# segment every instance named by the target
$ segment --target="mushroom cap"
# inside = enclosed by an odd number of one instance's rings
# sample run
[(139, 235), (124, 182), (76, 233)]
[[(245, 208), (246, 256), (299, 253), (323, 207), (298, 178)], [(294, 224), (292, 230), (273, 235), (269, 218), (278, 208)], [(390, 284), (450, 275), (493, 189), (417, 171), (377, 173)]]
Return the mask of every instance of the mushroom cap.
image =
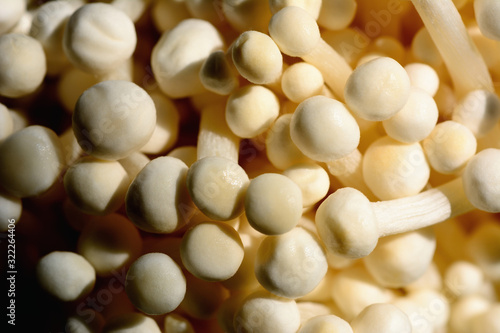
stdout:
[(311, 16), (317, 19), (320, 14), (322, 4), (322, 0), (269, 0), (269, 5), (270, 9), (273, 14), (286, 7), (291, 6), (295, 6), (300, 7), (307, 11)]
[(289, 231), (297, 225), (302, 214), (302, 194), (298, 185), (294, 183), (291, 179), (283, 175), (275, 173), (264, 173), (251, 180), (245, 196), (245, 210), (246, 216), (251, 226), (258, 231), (267, 235), (277, 235), (285, 233)]
[(150, 140), (156, 125), (156, 111), (154, 102), (145, 90), (134, 83), (128, 81), (112, 80), (98, 83), (86, 90), (78, 99), (73, 115), (73, 130), (80, 145), (84, 151), (98, 158), (109, 160), (121, 159), (140, 149)]
[(299, 57), (309, 54), (318, 44), (321, 38), (319, 28), (314, 17), (310, 15), (307, 11), (302, 8), (294, 6), (288, 6), (283, 8), (273, 15), (269, 23), (269, 33), (282, 52), (290, 56)]
[(332, 161), (348, 155), (358, 147), (360, 138), (360, 129), (355, 119), (341, 102), (324, 96), (314, 96), (300, 103), (293, 114), (290, 126), (290, 133), (292, 140), (302, 153), (312, 159), (317, 161), (326, 162)]
[(396, 333), (412, 333), (412, 326), (409, 317), (402, 311), (394, 305), (387, 303), (377, 303), (368, 306), (351, 322), (351, 326), (356, 333), (369, 333), (373, 332)]
[(200, 159), (191, 166), (187, 174), (187, 187), (194, 203), (204, 214), (213, 219), (221, 221), (227, 221), (235, 218), (242, 214), (244, 207), (244, 198), (249, 182), (248, 176), (243, 168), (236, 163), (226, 158), (213, 156)]
[(129, 58), (131, 57), (136, 47), (137, 39), (134, 23), (124, 12), (110, 4), (100, 3), (93, 3), (82, 6), (71, 15), (64, 32), (63, 41), (63, 46), (65, 54), (74, 66), (90, 73), (101, 74), (112, 71), (117, 68)]
[(495, 40), (500, 40), (500, 24), (498, 21), (498, 16), (500, 12), (500, 5), (498, 1), (492, 0), (474, 0), (474, 11), (476, 20), (482, 34), (488, 38)]
[(125, 289), (128, 296), (134, 306), (143, 312), (150, 315), (158, 315), (170, 312), (177, 308), (184, 298), (186, 291), (186, 280), (180, 268), (168, 255), (160, 253), (148, 253), (138, 258), (130, 267), (127, 273)]
[(387, 119), (396, 114), (406, 103), (410, 94), (410, 80), (404, 68), (394, 59), (387, 57), (378, 57), (357, 67), (350, 76), (346, 83), (344, 94), (346, 103), (349, 109), (361, 118), (372, 121), (379, 121)]
[(434, 97), (439, 88), (440, 83), (440, 79), (435, 69), (429, 65), (424, 63), (413, 62), (413, 63), (407, 64), (404, 68), (407, 73), (409, 77), (410, 81), (412, 87), (420, 88), (429, 94), (430, 96)]
[(489, 148), (477, 153), (468, 163), (462, 176), (463, 184), (467, 198), (476, 208), (487, 212), (494, 213), (500, 212), (500, 174), (498, 171), (500, 168), (500, 149)]
[(162, 332), (160, 328), (154, 319), (141, 313), (124, 313), (112, 317), (110, 320), (107, 320), (102, 332), (111, 333), (128, 333), (132, 332), (137, 333), (160, 333)]
[(351, 328), (350, 324), (343, 319), (334, 315), (319, 315), (321, 316), (316, 316), (304, 322), (301, 327), (298, 333), (313, 333), (324, 332), (347, 333), (353, 333), (353, 329)]
[(39, 195), (45, 192), (57, 181), (63, 166), (65, 165), (63, 150), (60, 140), (57, 136), (51, 129), (37, 125), (29, 126), (11, 135), (0, 144), (0, 184), (11, 195), (21, 198)]
[(27, 3), (24, 1), (0, 0), (0, 6), (2, 10), (0, 13), (0, 35), (5, 33), (12, 29), (21, 18), (26, 11), (27, 7)]
[(89, 293), (93, 288), (95, 281), (95, 271), (91, 264), (82, 256), (73, 252), (59, 251), (55, 251), (46, 255), (39, 260), (36, 269), (37, 278), (41, 286), (49, 293), (62, 301), (74, 301)]
[(371, 253), (377, 244), (379, 236), (377, 226), (377, 222), (370, 202), (363, 193), (353, 188), (346, 187), (337, 190), (323, 201), (317, 210), (315, 219), (319, 235), (328, 250), (341, 256), (354, 259), (364, 257)]
[(288, 99), (295, 103), (299, 103), (312, 96), (319, 95), (324, 87), (324, 81), (323, 76), (320, 70), (311, 64), (304, 62), (298, 62), (288, 67), (283, 73), (281, 80), (281, 85), (283, 92)]
[(300, 163), (292, 166), (283, 171), (283, 175), (285, 175), (297, 184), (301, 190), (302, 196), (303, 208), (310, 207), (318, 202), (326, 196), (330, 187), (330, 179), (328, 174), (324, 168), (315, 163)]

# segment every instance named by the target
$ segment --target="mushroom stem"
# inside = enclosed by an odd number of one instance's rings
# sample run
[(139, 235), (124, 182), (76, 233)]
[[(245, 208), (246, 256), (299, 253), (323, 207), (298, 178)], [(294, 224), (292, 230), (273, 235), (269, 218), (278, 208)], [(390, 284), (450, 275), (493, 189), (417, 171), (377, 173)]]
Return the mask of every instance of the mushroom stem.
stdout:
[(486, 65), (479, 52), (468, 34), (460, 15), (452, 0), (411, 0), (414, 5), (430, 35), (437, 47), (446, 65), (451, 77), (458, 96), (462, 96), (473, 90), (482, 89), (490, 91), (494, 91), (492, 81)]

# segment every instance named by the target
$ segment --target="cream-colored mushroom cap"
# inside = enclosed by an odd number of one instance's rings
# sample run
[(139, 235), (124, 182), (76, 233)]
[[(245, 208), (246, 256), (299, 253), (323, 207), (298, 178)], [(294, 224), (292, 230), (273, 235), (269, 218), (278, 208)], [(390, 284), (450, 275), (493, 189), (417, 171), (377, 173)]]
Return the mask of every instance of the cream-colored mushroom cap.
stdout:
[(357, 333), (373, 333), (377, 332), (392, 333), (412, 333), (412, 326), (408, 315), (406, 314), (394, 305), (387, 303), (377, 303), (366, 307), (351, 323), (352, 329)]
[(278, 116), (280, 108), (279, 101), (276, 95), (269, 89), (265, 87), (257, 85), (248, 85), (237, 90), (230, 95), (227, 101), (225, 113), (227, 124), (233, 133), (242, 138), (252, 138), (262, 133), (268, 129)]
[(287, 98), (296, 103), (300, 103), (306, 99), (315, 95), (319, 95), (324, 87), (324, 80), (320, 71), (314, 66), (305, 62), (298, 62), (288, 67), (283, 73), (281, 80), (281, 85), (283, 92)]
[(126, 60), (132, 56), (136, 46), (137, 38), (134, 24), (126, 14), (120, 10), (109, 4), (101, 3), (94, 3), (84, 5), (71, 15), (64, 32), (63, 41), (63, 48), (68, 58), (74, 66), (91, 73), (102, 74), (109, 72), (117, 68)]
[(444, 274), (443, 281), (447, 291), (451, 292), (456, 298), (480, 293), (483, 286), (484, 286), (485, 278), (484, 274), (480, 267), (470, 262), (462, 260), (457, 260), (448, 266)]
[(103, 329), (102, 333), (160, 333), (162, 332), (155, 320), (143, 314), (139, 313), (124, 313), (113, 317), (107, 322)]
[(405, 70), (398, 62), (391, 58), (387, 57), (378, 57), (356, 68), (349, 78), (346, 84), (344, 93), (346, 103), (349, 109), (361, 118), (372, 121), (379, 121), (387, 119), (396, 114), (407, 102), (410, 92), (410, 80)]
[(277, 235), (285, 233), (289, 231), (297, 225), (302, 214), (302, 194), (300, 188), (290, 179), (284, 175), (272, 173), (266, 173), (252, 179), (246, 193), (245, 200), (245, 210), (246, 216), (251, 226), (258, 231), (267, 235)]
[(21, 216), (22, 210), (22, 200), (5, 193), (0, 190), (0, 232), (7, 232), (9, 229), (9, 225), (17, 223)]
[(221, 49), (224, 44), (222, 38), (216, 28), (208, 22), (204, 20), (190, 18), (182, 21), (172, 29), (165, 32), (152, 50), (151, 63), (154, 75), (162, 91), (168, 96), (172, 98), (181, 98), (203, 92), (205, 90), (199, 78), (199, 72), (203, 63), (213, 51)]
[(66, 172), (64, 176), (64, 186), (67, 194), (73, 204), (81, 210), (89, 214), (101, 215), (105, 215), (115, 211), (124, 203), (124, 198), (131, 180), (126, 171), (118, 161), (110, 161), (100, 160), (90, 156), (86, 156), (76, 161)]
[(234, 317), (233, 323), (235, 331), (247, 333), (255, 332), (266, 333), (289, 333), (296, 332), (300, 325), (300, 314), (296, 302), (292, 300), (276, 296), (264, 291), (259, 291), (251, 294), (242, 302)]
[(312, 318), (303, 323), (298, 333), (321, 333), (325, 332), (346, 333), (353, 333), (352, 329), (348, 322), (341, 318), (334, 315), (320, 315)]
[(309, 207), (315, 204), (325, 197), (330, 187), (330, 179), (328, 174), (324, 168), (315, 163), (299, 163), (301, 164), (296, 164), (284, 170), (283, 175), (288, 177), (298, 185), (301, 190), (302, 194), (303, 207)]
[(186, 280), (180, 268), (168, 255), (160, 253), (149, 253), (140, 257), (132, 264), (127, 273), (126, 284), (125, 290), (129, 298), (136, 307), (143, 312), (150, 315), (158, 315), (170, 312), (177, 308), (184, 298), (186, 291)]
[(205, 157), (193, 164), (190, 168), (187, 175), (187, 186), (192, 199), (195, 204), (204, 214), (213, 219), (223, 221), (227, 221), (235, 218), (242, 214), (244, 207), (244, 198), (249, 182), (248, 176), (242, 167), (236, 163), (228, 159), (220, 157)]
[(500, 175), (498, 172), (500, 165), (500, 149), (489, 148), (477, 153), (468, 163), (462, 176), (464, 189), (468, 200), (477, 208), (484, 211), (494, 213), (500, 212)]
[(324, 28), (328, 30), (341, 30), (347, 28), (353, 20), (356, 14), (357, 10), (357, 0), (341, 0), (339, 1), (322, 1), (321, 6), (320, 14), (317, 20), (319, 25)]
[(20, 198), (34, 196), (41, 194), (46, 191), (56, 182), (65, 163), (63, 149), (60, 140), (57, 136), (51, 129), (37, 125), (33, 125), (25, 128), (11, 135), (0, 144), (0, 182), (2, 186), (9, 194)]
[(0, 103), (0, 142), (10, 135), (14, 130), (14, 120), (11, 112), (5, 105)]
[(285, 7), (292, 6), (296, 6), (302, 8), (308, 12), (311, 16), (317, 19), (320, 13), (322, 2), (321, 0), (269, 0), (269, 6), (273, 14)]
[(308, 99), (299, 104), (299, 105), (293, 114), (290, 126), (290, 134), (293, 141), (296, 145), (305, 155), (314, 160), (324, 162), (332, 161), (338, 159), (347, 155), (356, 149), (359, 143), (360, 137), (360, 129), (354, 118), (343, 104), (336, 100), (323, 96), (316, 96)]
[(500, 12), (500, 5), (498, 1), (492, 0), (474, 0), (474, 11), (476, 20), (482, 34), (488, 38), (496, 40), (500, 40), (500, 25), (497, 19), (498, 15)]
[(46, 73), (46, 59), (44, 51), (40, 42), (29, 36), (21, 34), (11, 33), (0, 36), (0, 52), (2, 55), (0, 58), (0, 95), (13, 98), (20, 97), (32, 93), (41, 85)]
[(82, 256), (73, 252), (58, 251), (54, 251), (41, 258), (37, 265), (36, 270), (37, 278), (41, 286), (52, 295), (62, 301), (74, 301), (88, 294), (93, 288), (95, 281), (95, 270), (87, 260)]
[(478, 333), (487, 332), (496, 333), (500, 332), (500, 304), (497, 303), (493, 305), (488, 310), (481, 314), (476, 318), (472, 319), (473, 323), (472, 324), (472, 333)]
[(186, 186), (186, 177), (188, 169), (185, 163), (178, 159), (173, 157), (158, 157), (147, 164), (136, 177), (128, 189), (125, 201), (127, 214), (131, 221), (139, 228), (145, 231), (155, 233), (171, 233), (178, 229), (187, 223), (187, 216), (186, 212), (193, 209)]
[(144, 89), (131, 82), (117, 80), (100, 82), (85, 91), (78, 100), (73, 115), (73, 129), (76, 137), (83, 150), (97, 158), (114, 160), (123, 158), (138, 150), (148, 142), (152, 135), (156, 124), (156, 114), (155, 105), (152, 99)]
[(418, 88), (412, 87), (407, 103), (393, 116), (383, 121), (383, 126), (387, 134), (395, 140), (405, 143), (413, 143), (418, 142), (426, 138), (432, 131), (437, 123), (439, 114), (438, 108), (432, 96), (426, 92)]
[(0, 7), (2, 10), (0, 13), (0, 35), (5, 33), (12, 29), (21, 18), (26, 11), (27, 4), (25, 1), (13, 0), (0, 0)]
[(474, 135), (468, 127), (452, 120), (437, 124), (433, 130), (427, 138), (423, 140), (422, 145), (427, 158), (431, 167), (439, 173), (448, 174), (452, 174), (458, 172), (463, 169), (469, 160), (475, 155), (477, 147), (477, 141)]
[(282, 52), (290, 56), (298, 57), (303, 56), (311, 52), (318, 44), (321, 38), (319, 28), (314, 17), (302, 8), (293, 6), (288, 6), (283, 8), (272, 16), (269, 26), (269, 31), (270, 35)]
[(409, 63), (404, 68), (408, 75), (410, 80), (411, 86), (414, 87), (419, 88), (427, 92), (430, 96), (434, 97), (438, 89), (440, 84), (440, 80), (438, 75), (435, 69), (429, 65), (424, 63)]
[(377, 197), (383, 200), (388, 200), (418, 194), (427, 184), (430, 174), (430, 168), (426, 160), (422, 147), (418, 142), (411, 144), (403, 144), (387, 136), (385, 136), (373, 142), (366, 151), (363, 158), (363, 176), (367, 185)]
[(183, 263), (187, 270), (197, 277), (204, 280), (211, 281), (219, 281), (226, 280), (236, 273), (243, 259), (244, 253), (243, 245), (237, 231), (229, 225), (222, 222), (208, 222), (199, 224), (188, 230), (183, 237), (180, 252)]
[(186, 318), (178, 314), (172, 313), (174, 314), (169, 314), (165, 316), (164, 323), (163, 327), (165, 332), (180, 333), (195, 333), (194, 329), (188, 318)]
[(275, 82), (281, 74), (283, 65), (283, 58), (279, 49), (275, 42), (266, 34), (256, 31), (249, 30), (242, 33), (234, 42), (231, 47), (232, 60), (239, 73), (247, 80), (255, 84), (266, 84)]
[(255, 275), (262, 286), (272, 293), (279, 296), (289, 298), (299, 298), (311, 292), (321, 281), (324, 277), (328, 268), (328, 264), (326, 258), (326, 253), (316, 236), (302, 228), (295, 228), (290, 231), (281, 235), (275, 236), (268, 236), (262, 241), (257, 252), (255, 260)]

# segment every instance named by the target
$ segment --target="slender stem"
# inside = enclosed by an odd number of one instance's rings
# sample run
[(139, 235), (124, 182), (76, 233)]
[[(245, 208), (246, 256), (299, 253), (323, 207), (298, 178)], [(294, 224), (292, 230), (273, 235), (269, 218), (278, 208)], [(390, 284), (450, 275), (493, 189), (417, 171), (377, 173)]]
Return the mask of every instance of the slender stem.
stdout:
[(448, 69), (458, 96), (460, 97), (474, 90), (483, 89), (494, 92), (492, 80), (484, 61), (469, 35), (457, 9), (451, 0), (411, 0), (423, 21), (425, 26), (438, 49)]
[(473, 210), (474, 208), (466, 197), (463, 187), (461, 176), (447, 183), (436, 188), (425, 191), (417, 195), (393, 200), (383, 201), (377, 202), (372, 205), (379, 227), (379, 233), (380, 237), (396, 234), (427, 227)]

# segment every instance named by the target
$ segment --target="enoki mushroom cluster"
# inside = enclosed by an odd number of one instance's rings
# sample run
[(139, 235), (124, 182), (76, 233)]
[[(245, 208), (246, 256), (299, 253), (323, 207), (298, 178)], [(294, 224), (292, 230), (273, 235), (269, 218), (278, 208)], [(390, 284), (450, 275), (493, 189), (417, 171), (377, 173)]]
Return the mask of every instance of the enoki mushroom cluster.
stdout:
[(188, 333), (192, 332), (305, 333), (327, 332), (360, 333), (500, 333), (500, 89), (500, 3), (494, 0), (125, 0), (92, 1), (78, 0), (35, 1), (0, 0), (0, 231), (17, 224), (19, 261), (44, 299), (61, 305), (41, 330), (74, 333)]

